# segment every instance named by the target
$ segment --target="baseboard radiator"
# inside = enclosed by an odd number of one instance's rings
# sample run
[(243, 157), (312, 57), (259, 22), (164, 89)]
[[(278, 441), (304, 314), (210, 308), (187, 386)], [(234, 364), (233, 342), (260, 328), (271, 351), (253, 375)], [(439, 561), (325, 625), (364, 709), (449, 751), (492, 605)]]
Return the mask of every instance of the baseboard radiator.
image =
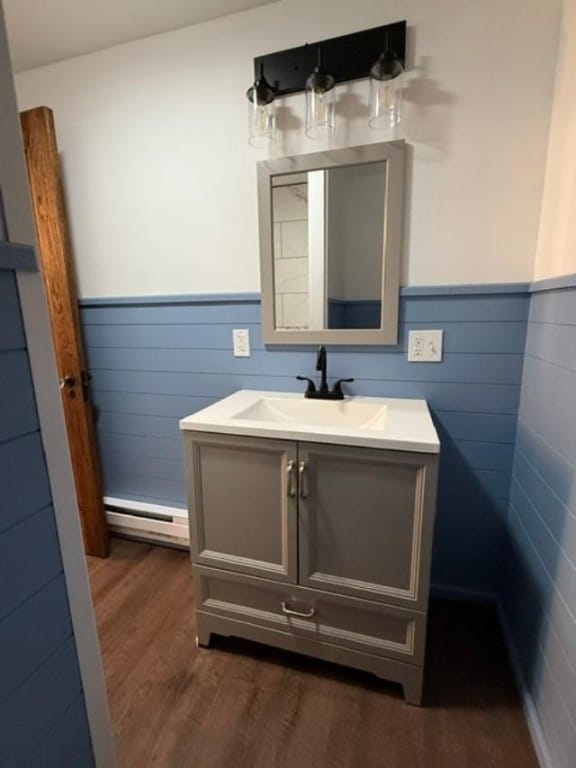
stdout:
[(111, 497), (104, 497), (107, 521), (112, 534), (143, 541), (187, 549), (189, 545), (188, 515), (186, 510), (179, 508)]

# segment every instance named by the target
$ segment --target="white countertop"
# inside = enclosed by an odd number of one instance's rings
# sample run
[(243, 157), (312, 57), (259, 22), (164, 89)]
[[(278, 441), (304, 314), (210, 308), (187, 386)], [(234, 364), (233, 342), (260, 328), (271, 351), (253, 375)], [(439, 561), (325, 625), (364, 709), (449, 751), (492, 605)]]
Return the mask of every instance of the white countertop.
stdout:
[[(242, 390), (180, 421), (180, 430), (195, 431), (302, 441), (439, 454), (440, 444), (426, 401), (419, 399), (348, 397), (343, 401), (304, 400), (304, 394)], [(355, 412), (375, 413), (367, 425), (354, 425)], [(327, 420), (335, 423), (322, 424), (324, 413)], [(349, 411), (354, 411), (352, 420), (346, 418)]]

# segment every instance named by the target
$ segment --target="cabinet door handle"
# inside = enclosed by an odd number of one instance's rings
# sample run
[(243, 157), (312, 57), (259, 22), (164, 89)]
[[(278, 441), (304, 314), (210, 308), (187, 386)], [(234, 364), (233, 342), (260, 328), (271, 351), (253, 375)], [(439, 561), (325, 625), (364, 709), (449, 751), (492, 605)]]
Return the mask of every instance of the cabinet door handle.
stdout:
[(288, 482), (288, 497), (295, 497), (297, 492), (296, 484), (295, 469), (295, 462), (291, 459), (287, 464), (287, 469), (286, 467)]
[(289, 616), (293, 616), (301, 618), (313, 618), (316, 614), (316, 608), (312, 607), (309, 611), (305, 612), (300, 612), (289, 608), (286, 602), (282, 600), (282, 605), (281, 603), (283, 613)]
[(301, 498), (307, 498), (308, 496), (307, 468), (307, 465), (305, 461), (301, 461), (299, 464), (299, 472), (300, 494)]

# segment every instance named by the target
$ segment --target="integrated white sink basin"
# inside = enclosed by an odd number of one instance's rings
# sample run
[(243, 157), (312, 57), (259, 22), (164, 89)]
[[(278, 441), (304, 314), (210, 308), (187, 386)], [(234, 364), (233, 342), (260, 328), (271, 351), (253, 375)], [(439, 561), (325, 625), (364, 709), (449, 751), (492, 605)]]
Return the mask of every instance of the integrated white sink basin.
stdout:
[(388, 398), (348, 397), (341, 401), (304, 399), (303, 394), (242, 390), (180, 421), (180, 428), (184, 430), (297, 440), (431, 453), (439, 453), (440, 444), (425, 400)]
[(336, 427), (353, 429), (383, 430), (385, 423), (388, 405), (377, 402), (372, 402), (351, 398), (339, 401), (288, 398), (284, 396), (262, 396), (247, 408), (234, 415), (234, 419), (252, 420), (277, 424), (297, 424), (311, 426)]

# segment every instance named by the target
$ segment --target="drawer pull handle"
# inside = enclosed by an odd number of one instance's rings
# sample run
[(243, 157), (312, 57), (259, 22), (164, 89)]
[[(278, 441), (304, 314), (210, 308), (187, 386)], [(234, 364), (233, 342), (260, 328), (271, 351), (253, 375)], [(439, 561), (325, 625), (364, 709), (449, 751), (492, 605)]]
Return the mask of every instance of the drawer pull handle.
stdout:
[(300, 490), (300, 494), (301, 498), (308, 498), (308, 487), (306, 469), (307, 471), (307, 466), (305, 461), (301, 461), (299, 464), (299, 474)]
[(296, 480), (294, 471), (295, 469), (295, 462), (291, 459), (287, 464), (288, 490), (288, 497), (295, 497), (297, 492), (296, 485)]
[(316, 609), (312, 608), (306, 612), (301, 612), (290, 609), (287, 605), (285, 601), (282, 601), (282, 609), (283, 613), (289, 616), (293, 616), (301, 618), (313, 618), (316, 614)]

